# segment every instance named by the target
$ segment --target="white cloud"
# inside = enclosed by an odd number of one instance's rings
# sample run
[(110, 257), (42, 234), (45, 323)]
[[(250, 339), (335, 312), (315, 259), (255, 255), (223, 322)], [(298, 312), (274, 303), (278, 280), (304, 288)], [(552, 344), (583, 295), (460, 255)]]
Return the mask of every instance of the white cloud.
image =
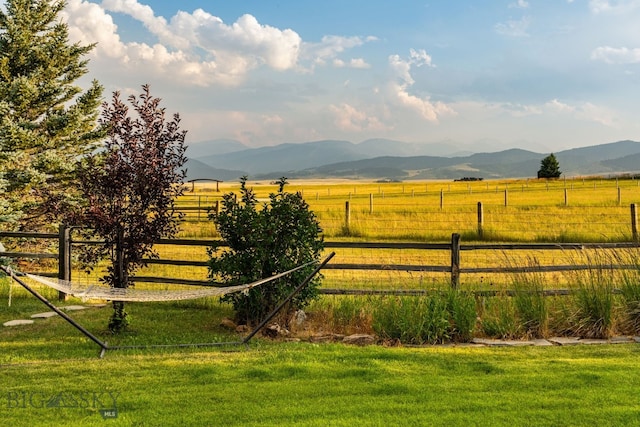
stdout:
[(530, 25), (530, 18), (526, 16), (519, 20), (509, 20), (503, 23), (499, 23), (494, 26), (494, 29), (498, 34), (510, 37), (528, 37), (529, 35), (527, 31)]
[[(304, 42), (293, 29), (281, 29), (260, 23), (254, 16), (245, 14), (232, 23), (227, 24), (220, 18), (200, 9), (190, 13), (179, 11), (169, 20), (155, 14), (152, 8), (135, 0), (103, 0), (100, 5), (84, 0), (69, 0), (62, 17), (69, 25), (70, 39), (84, 43), (99, 43), (93, 55), (103, 61), (109, 58), (115, 73), (131, 74), (138, 72), (182, 82), (187, 85), (207, 86), (212, 85), (235, 86), (241, 84), (250, 72), (261, 67), (268, 67), (277, 71), (312, 71), (315, 66), (330, 63), (337, 67), (366, 68), (371, 66), (362, 58), (343, 59), (338, 57), (348, 50), (376, 40), (376, 37), (355, 37), (325, 36), (318, 43)], [(139, 42), (124, 42), (119, 35), (117, 26), (108, 12), (115, 12), (125, 14), (140, 22), (158, 42), (152, 45)]]
[(420, 67), (424, 65), (431, 67), (436, 67), (432, 63), (432, 58), (422, 49), (417, 51), (413, 49), (410, 49), (410, 54), (409, 59), (402, 59), (398, 54), (389, 56), (389, 63), (391, 68), (397, 77), (404, 81), (405, 84), (412, 85), (414, 82), (410, 72), (413, 65)]
[(617, 13), (615, 14), (627, 13), (635, 9), (640, 8), (640, 0), (589, 0), (589, 7), (592, 13), (596, 14), (605, 13)]
[(509, 103), (505, 103), (500, 106), (506, 111), (513, 117), (525, 117), (535, 115), (539, 115), (543, 113), (540, 107), (535, 105), (530, 105)]
[(415, 82), (411, 74), (411, 70), (412, 66), (421, 66), (426, 65), (430, 67), (435, 67), (430, 56), (423, 50), (417, 50), (411, 49), (409, 59), (404, 59), (397, 55), (393, 55), (389, 56), (389, 61), (390, 67), (398, 81), (390, 82), (388, 86), (388, 93), (391, 100), (397, 104), (405, 107), (416, 112), (425, 119), (432, 122), (438, 122), (441, 115), (451, 115), (456, 113), (450, 107), (443, 103), (439, 102), (432, 103), (429, 96), (422, 98), (409, 93), (409, 89)]
[(549, 110), (561, 113), (571, 113), (575, 111), (575, 107), (571, 106), (556, 99), (552, 99), (554, 100), (549, 101), (543, 105)]
[(524, 9), (529, 8), (530, 5), (528, 1), (524, 0), (517, 0), (517, 2), (509, 4), (508, 8), (519, 8)]
[(561, 116), (571, 118), (575, 120), (595, 123), (609, 127), (614, 127), (616, 123), (615, 117), (615, 113), (606, 107), (596, 105), (589, 102), (573, 105), (560, 101), (557, 99), (553, 99), (543, 104), (537, 105), (526, 105), (505, 103), (499, 107), (514, 117), (524, 117), (534, 115), (543, 115), (551, 117)]
[(329, 109), (334, 117), (334, 125), (339, 129), (346, 132), (381, 131), (388, 129), (375, 115), (370, 115), (365, 112), (354, 107), (346, 103), (339, 105), (330, 105)]
[(97, 43), (97, 48), (93, 51), (94, 56), (99, 52), (109, 58), (121, 58), (127, 61), (126, 47), (122, 42), (117, 32), (118, 28), (113, 21), (110, 15), (106, 14), (99, 5), (82, 0), (68, 0), (66, 8), (61, 12), (60, 16), (62, 20), (68, 23), (69, 31), (69, 36), (71, 40), (83, 43)]
[(348, 63), (337, 56), (349, 49), (364, 45), (363, 44), (377, 40), (375, 37), (367, 37), (363, 38), (358, 36), (346, 37), (331, 35), (322, 37), (321, 42), (315, 43), (307, 42), (302, 44), (300, 57), (311, 62), (312, 66), (318, 65), (322, 66), (327, 64), (330, 61), (335, 67), (368, 68), (363, 59), (353, 59)]
[(70, 0), (61, 17), (69, 24), (70, 39), (84, 43), (99, 43), (93, 55), (103, 60), (109, 58), (120, 63), (119, 69), (112, 63), (108, 65), (115, 68), (114, 72), (129, 72), (138, 71), (153, 75), (169, 77), (174, 81), (181, 81), (185, 84), (205, 86), (215, 84), (231, 86), (241, 83), (250, 71), (264, 65), (279, 71), (294, 69), (298, 64), (301, 42), (299, 35), (292, 30), (283, 30), (260, 24), (252, 15), (244, 15), (230, 25), (200, 9), (191, 14), (179, 11), (168, 24), (163, 17), (156, 17), (152, 9), (133, 0), (104, 0), (103, 6), (114, 12), (125, 13), (140, 21), (160, 42), (153, 45), (142, 43), (125, 43), (119, 38), (118, 29), (110, 15), (99, 5), (83, 0)]
[(640, 63), (640, 48), (626, 48), (628, 47), (615, 48), (607, 46), (599, 47), (593, 50), (591, 54), (591, 59), (603, 61), (610, 64), (625, 64)]
[(347, 62), (337, 58), (333, 59), (333, 66), (337, 68), (348, 68), (363, 69), (367, 69), (371, 67), (364, 59), (360, 58), (354, 58)]

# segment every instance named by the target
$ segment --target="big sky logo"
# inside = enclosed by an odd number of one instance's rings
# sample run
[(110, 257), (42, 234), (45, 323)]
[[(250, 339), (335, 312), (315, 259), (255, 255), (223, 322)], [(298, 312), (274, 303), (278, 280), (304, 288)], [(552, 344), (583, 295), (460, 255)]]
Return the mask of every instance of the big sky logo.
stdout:
[(104, 418), (117, 418), (118, 411), (117, 406), (117, 400), (120, 396), (120, 392), (105, 391), (107, 392), (85, 391), (63, 391), (50, 393), (35, 391), (10, 391), (6, 393), (6, 403), (5, 407), (8, 409), (23, 409), (27, 408), (48, 409), (59, 409), (68, 408), (89, 409), (98, 410)]

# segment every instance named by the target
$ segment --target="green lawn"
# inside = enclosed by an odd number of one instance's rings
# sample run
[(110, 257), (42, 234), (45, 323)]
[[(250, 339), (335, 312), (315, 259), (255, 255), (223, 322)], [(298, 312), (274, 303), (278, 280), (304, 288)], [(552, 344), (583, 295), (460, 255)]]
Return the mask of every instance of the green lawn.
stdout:
[[(207, 351), (124, 353), (110, 353), (102, 360), (92, 357), (63, 360), (39, 360), (36, 354), (29, 363), (5, 364), (1, 366), (2, 402), (0, 413), (4, 425), (226, 425), (459, 425), (640, 425), (638, 348), (633, 345), (527, 348), (415, 348), (349, 347), (337, 344), (279, 343), (260, 343), (238, 352)], [(103, 420), (97, 408), (40, 407), (43, 401), (61, 392), (76, 396), (85, 391), (87, 400), (92, 403), (91, 393), (96, 393), (102, 405), (111, 408), (114, 395), (118, 412), (118, 420)]]
[[(0, 421), (6, 426), (67, 425), (169, 426), (174, 425), (347, 425), (554, 425), (640, 425), (640, 345), (505, 348), (432, 347), (416, 348), (354, 347), (337, 344), (324, 344), (273, 342), (260, 338), (246, 347), (109, 351), (102, 360), (97, 357), (99, 348), (57, 317), (23, 327), (0, 328)], [(232, 338), (218, 327), (220, 317), (229, 311), (223, 306), (206, 301), (197, 303), (130, 304), (134, 331), (122, 337), (109, 337), (105, 329), (110, 310), (93, 308), (71, 314), (87, 328), (112, 344), (197, 342)], [(0, 322), (46, 310), (34, 298), (15, 291), (12, 306), (7, 308), (4, 287)], [(99, 409), (118, 410), (117, 419), (102, 419)]]

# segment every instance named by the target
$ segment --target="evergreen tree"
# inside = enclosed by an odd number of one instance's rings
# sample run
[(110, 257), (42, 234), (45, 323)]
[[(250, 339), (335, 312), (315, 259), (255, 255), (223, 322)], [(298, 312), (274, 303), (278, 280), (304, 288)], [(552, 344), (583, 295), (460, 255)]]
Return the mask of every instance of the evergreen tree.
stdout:
[(542, 158), (540, 170), (538, 172), (538, 178), (559, 178), (562, 172), (560, 170), (558, 161), (553, 153), (543, 159)]
[(101, 137), (97, 124), (98, 109), (101, 101), (102, 88), (95, 80), (85, 92), (73, 83), (87, 72), (85, 55), (91, 51), (94, 45), (71, 44), (68, 39), (68, 26), (59, 20), (58, 15), (65, 7), (65, 1), (40, 0), (6, 0), (6, 11), (0, 11), (0, 195), (2, 199), (0, 206), (0, 220), (18, 220), (22, 228), (35, 228), (47, 223), (58, 216), (71, 199), (69, 184), (74, 178), (78, 159), (95, 149), (96, 143)]

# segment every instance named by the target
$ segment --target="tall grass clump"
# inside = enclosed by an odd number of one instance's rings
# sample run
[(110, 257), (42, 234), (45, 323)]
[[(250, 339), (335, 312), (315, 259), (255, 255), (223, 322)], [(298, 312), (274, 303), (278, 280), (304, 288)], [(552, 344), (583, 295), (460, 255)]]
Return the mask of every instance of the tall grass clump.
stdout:
[(601, 250), (584, 253), (588, 266), (586, 270), (573, 271), (570, 276), (577, 288), (574, 297), (575, 310), (573, 322), (573, 332), (583, 337), (590, 338), (607, 338), (612, 334), (614, 302), (613, 292), (616, 273), (612, 267), (614, 259), (611, 255)]
[(474, 297), (469, 294), (451, 290), (452, 291), (417, 297), (390, 297), (380, 299), (374, 306), (372, 327), (376, 334), (383, 339), (395, 341), (405, 344), (434, 344), (453, 340), (461, 342), (469, 341), (473, 337), (477, 316)]
[(491, 297), (486, 297), (481, 300), (480, 309), (480, 326), (483, 334), (489, 337), (495, 338), (506, 339), (515, 338), (519, 336), (521, 330), (520, 325), (516, 317), (516, 312), (513, 300), (505, 295)]
[(436, 294), (430, 296), (410, 297), (393, 297), (381, 298), (375, 306), (373, 313), (373, 328), (376, 334), (383, 339), (399, 342), (405, 344), (435, 344), (449, 340), (449, 316), (446, 299)]
[(628, 250), (617, 253), (617, 259), (620, 264), (626, 266), (628, 269), (621, 270), (619, 275), (620, 289), (622, 300), (622, 310), (620, 322), (620, 326), (622, 331), (627, 333), (636, 334), (640, 333), (640, 249), (636, 248), (629, 248)]
[[(544, 294), (545, 275), (540, 271), (540, 262), (534, 257), (528, 257), (525, 261), (525, 271), (515, 269), (511, 275), (511, 279), (513, 287), (513, 303), (514, 313), (518, 323), (520, 332), (527, 338), (542, 338), (548, 335), (549, 311), (547, 298)], [(514, 267), (513, 262), (509, 262), (509, 267)]]
[(476, 327), (477, 319), (476, 299), (472, 294), (455, 290), (450, 290), (447, 295), (447, 308), (449, 313), (450, 325), (449, 335), (452, 340), (458, 342), (467, 342), (472, 339)]
[(372, 332), (371, 297), (357, 296), (352, 296), (324, 297), (312, 303), (309, 309), (316, 321), (327, 327), (331, 332), (347, 334), (354, 333), (368, 333)]

